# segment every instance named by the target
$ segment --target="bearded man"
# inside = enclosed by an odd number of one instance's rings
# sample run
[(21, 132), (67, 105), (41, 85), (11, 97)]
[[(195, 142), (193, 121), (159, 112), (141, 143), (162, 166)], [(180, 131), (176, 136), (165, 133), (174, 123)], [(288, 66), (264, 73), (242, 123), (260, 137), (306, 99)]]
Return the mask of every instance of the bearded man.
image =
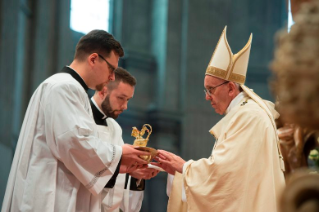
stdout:
[[(98, 126), (99, 137), (105, 141), (112, 141), (113, 144), (118, 145), (124, 145), (124, 142), (122, 138), (122, 130), (119, 124), (115, 121), (122, 112), (127, 109), (129, 100), (133, 98), (136, 83), (136, 79), (129, 72), (119, 66), (115, 71), (115, 81), (110, 82), (100, 91), (96, 91), (94, 95), (91, 99), (91, 105), (95, 122)], [(115, 211), (119, 211), (119, 209), (126, 212), (136, 212), (140, 211), (142, 203), (145, 187), (145, 179), (149, 179), (156, 176), (160, 172), (152, 168), (140, 167), (137, 164), (137, 167), (129, 167), (128, 174), (120, 174), (116, 177), (113, 177), (109, 182), (114, 182), (114, 187), (106, 186), (101, 194), (103, 198), (102, 202), (103, 212)]]

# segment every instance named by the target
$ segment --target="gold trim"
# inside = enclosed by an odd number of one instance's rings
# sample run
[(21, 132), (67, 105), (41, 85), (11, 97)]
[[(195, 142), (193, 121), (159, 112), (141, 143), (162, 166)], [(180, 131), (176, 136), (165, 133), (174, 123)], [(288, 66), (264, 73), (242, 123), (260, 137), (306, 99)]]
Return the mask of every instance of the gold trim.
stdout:
[[(236, 54), (233, 57), (233, 62), (230, 72), (230, 77), (232, 74), (233, 74), (233, 70), (235, 65), (238, 60), (238, 58), (246, 52), (250, 47), (251, 46), (252, 34), (251, 34), (248, 41), (244, 47)], [(247, 65), (247, 69), (248, 69), (248, 63)], [(247, 70), (246, 71), (247, 74)], [(229, 80), (230, 78), (229, 76)]]
[[(233, 73), (234, 69), (234, 67), (239, 58), (251, 47), (252, 35), (252, 33), (250, 36), (248, 41), (244, 47), (236, 54), (234, 55), (231, 50), (230, 46), (229, 46), (226, 34), (227, 30), (227, 26), (226, 25), (222, 33), (215, 49), (212, 56), (206, 71), (205, 75), (209, 75), (213, 76), (230, 81), (233, 81), (238, 83), (243, 84), (245, 83), (246, 75), (236, 74), (238, 73)], [(210, 65), (211, 64), (217, 49), (221, 43), (222, 38), (224, 38), (224, 43), (222, 44), (226, 45), (227, 50), (229, 54), (229, 58), (230, 60), (226, 70), (221, 69)], [(247, 69), (246, 72), (247, 74)]]
[(237, 58), (247, 51), (248, 48), (250, 47), (252, 38), (252, 34), (251, 34), (247, 43), (246, 44), (238, 53), (234, 55), (234, 60), (237, 60)]
[(242, 75), (234, 73), (231, 73), (228, 79), (228, 81), (231, 81), (236, 82), (242, 84), (244, 84), (246, 77)]
[(229, 55), (230, 60), (226, 70), (227, 71), (227, 75), (225, 76), (225, 80), (228, 74), (229, 77), (230, 67), (232, 67), (233, 58), (233, 54), (229, 45), (226, 35), (226, 29), (227, 25), (225, 28), (224, 38), (226, 45)]
[(221, 40), (226, 27), (225, 27), (219, 39), (214, 51), (209, 63), (208, 66), (208, 68), (211, 63), (215, 54), (216, 50), (217, 49), (219, 44)]
[[(228, 43), (226, 36), (227, 27), (226, 25), (222, 33), (216, 46), (212, 56), (208, 65), (207, 69), (208, 70), (213, 59), (217, 49), (219, 48), (219, 45), (223, 37), (224, 39), (224, 46), (225, 44), (228, 51), (229, 55), (229, 63), (226, 70), (226, 74), (227, 75), (228, 70), (229, 72), (229, 67), (231, 66), (232, 60), (233, 57), (232, 52)], [(225, 70), (219, 69), (220, 70), (225, 71)], [(207, 73), (207, 72), (206, 70), (206, 75)], [(224, 78), (227, 76), (223, 77)], [(215, 66), (214, 68), (216, 68)]]
[(227, 71), (224, 70), (213, 66), (209, 66), (207, 69), (205, 74), (208, 75), (216, 76), (216, 77), (220, 78), (225, 79), (226, 75), (227, 75)]

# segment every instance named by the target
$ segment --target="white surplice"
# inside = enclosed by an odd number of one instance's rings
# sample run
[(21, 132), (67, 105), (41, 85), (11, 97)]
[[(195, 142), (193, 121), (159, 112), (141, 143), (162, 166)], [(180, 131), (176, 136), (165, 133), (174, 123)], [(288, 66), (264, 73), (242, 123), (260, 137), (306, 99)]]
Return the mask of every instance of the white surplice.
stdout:
[[(140, 211), (142, 203), (144, 192), (142, 191), (131, 191), (128, 189), (124, 189), (125, 183), (126, 174), (119, 174), (116, 179), (116, 182), (113, 188), (104, 188), (102, 192), (102, 204), (103, 212), (117, 211), (121, 208), (124, 212), (136, 212)], [(123, 145), (124, 143), (122, 136), (122, 130), (118, 123), (112, 118), (106, 118), (107, 126), (98, 125), (98, 133), (101, 140), (106, 141), (111, 141), (115, 145)], [(129, 203), (125, 205), (125, 199)], [(93, 103), (95, 103), (93, 97), (92, 99)]]
[(60, 73), (52, 76), (43, 82), (34, 93), (30, 101), (24, 120), (17, 145), (9, 177), (5, 196), (2, 207), (2, 212), (17, 211), (37, 211), (46, 212), (61, 211), (66, 212), (83, 211), (88, 212), (101, 211), (101, 191), (112, 176), (116, 169), (122, 154), (122, 148), (107, 142), (102, 142), (98, 137), (98, 131), (92, 116), (91, 106), (86, 92), (79, 82), (74, 79), (70, 74)]

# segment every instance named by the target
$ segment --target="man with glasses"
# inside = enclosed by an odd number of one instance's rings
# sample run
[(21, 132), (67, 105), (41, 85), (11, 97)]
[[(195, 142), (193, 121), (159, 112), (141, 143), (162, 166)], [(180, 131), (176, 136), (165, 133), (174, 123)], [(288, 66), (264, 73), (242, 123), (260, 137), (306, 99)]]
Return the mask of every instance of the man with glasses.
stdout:
[(113, 187), (115, 183), (109, 183), (110, 179), (121, 173), (126, 173), (130, 170), (145, 166), (148, 163), (138, 156), (150, 154), (134, 149), (132, 145), (115, 145), (108, 141), (104, 141), (98, 137), (98, 129), (94, 122), (89, 99), (87, 93), (87, 89), (101, 90), (107, 83), (114, 80), (114, 71), (117, 67), (119, 59), (124, 53), (120, 43), (114, 39), (112, 35), (102, 30), (94, 30), (81, 38), (77, 45), (73, 62), (62, 69), (62, 73), (55, 74), (40, 84), (30, 100), (18, 141), (2, 208), (2, 212), (19, 211), (101, 211), (101, 192), (106, 185)]
[(283, 175), (284, 167), (282, 156), (278, 147), (278, 138), (275, 121), (279, 114), (275, 111), (272, 103), (263, 100), (251, 90), (244, 85), (247, 69), (252, 37), (241, 51), (233, 55), (226, 40), (226, 27), (221, 36), (205, 74), (204, 84), (205, 98), (210, 102), (216, 113), (226, 115), (209, 131), (216, 139), (211, 156), (196, 161), (190, 160), (186, 162), (178, 156), (163, 150), (158, 150), (159, 154), (157, 158), (159, 166), (173, 176), (168, 178), (168, 192), (169, 196), (168, 211), (186, 211), (190, 212), (205, 211), (213, 211), (260, 212), (277, 211), (277, 204), (279, 195), (285, 184)]

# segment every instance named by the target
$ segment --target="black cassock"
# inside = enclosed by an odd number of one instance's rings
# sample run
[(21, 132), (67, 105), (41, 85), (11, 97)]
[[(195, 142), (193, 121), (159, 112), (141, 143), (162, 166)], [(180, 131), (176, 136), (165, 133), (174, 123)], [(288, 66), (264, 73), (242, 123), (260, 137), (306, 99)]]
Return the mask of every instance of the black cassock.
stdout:
[[(94, 119), (96, 124), (98, 125), (107, 126), (107, 123), (105, 115), (100, 112), (92, 101), (91, 99), (90, 102), (93, 114)], [(145, 180), (141, 180), (141, 181), (138, 186), (137, 183), (138, 179), (131, 177), (130, 190), (135, 191), (141, 191), (145, 190)], [(120, 161), (115, 172), (112, 177), (109, 181), (105, 187), (108, 188), (113, 188), (116, 182), (116, 177), (118, 176), (119, 172), (120, 165), (121, 163), (121, 159)], [(126, 174), (125, 188), (127, 187), (129, 174)]]

